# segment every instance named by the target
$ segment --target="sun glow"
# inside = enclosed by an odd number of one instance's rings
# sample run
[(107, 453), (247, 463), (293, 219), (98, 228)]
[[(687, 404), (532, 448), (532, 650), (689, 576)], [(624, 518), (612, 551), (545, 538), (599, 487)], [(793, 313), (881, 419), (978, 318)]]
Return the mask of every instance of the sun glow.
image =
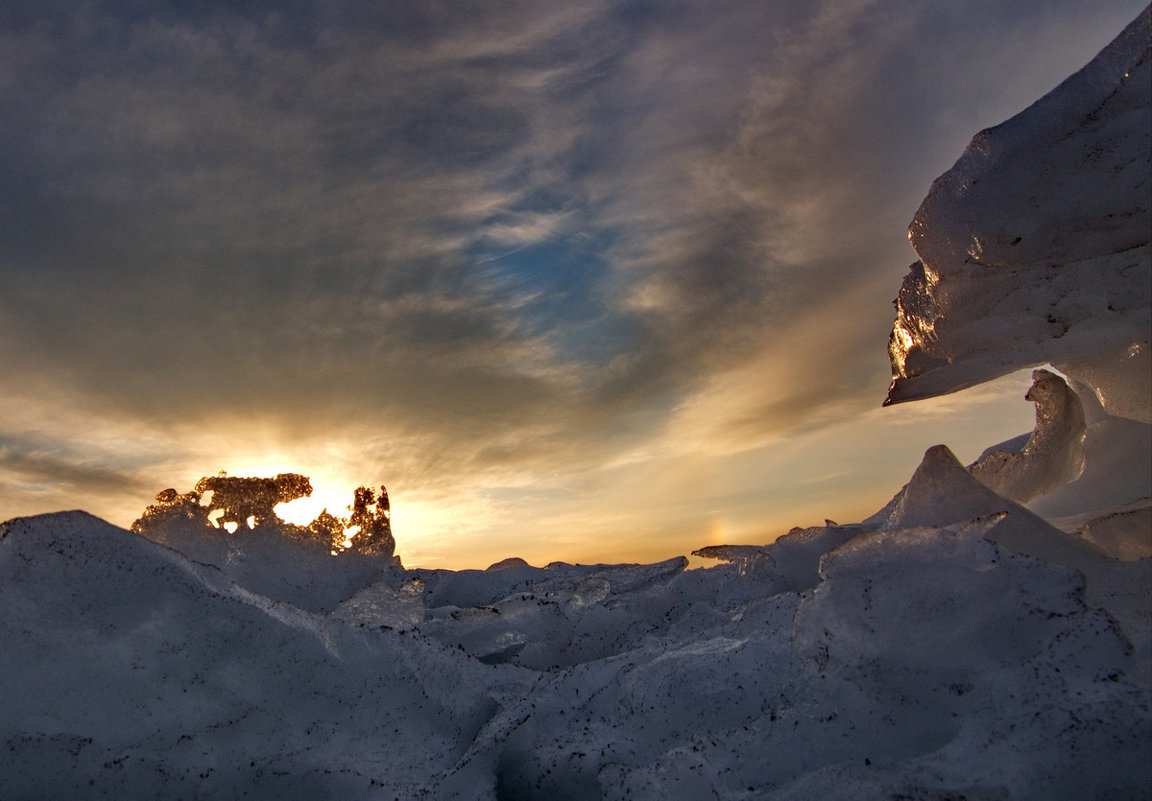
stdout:
[(318, 490), (314, 481), (312, 495), (277, 505), (275, 509), (276, 514), (286, 522), (300, 526), (306, 526), (314, 520), (325, 510), (336, 517), (346, 517), (354, 498), (353, 488), (344, 489), (325, 487)]
[(709, 523), (706, 539), (708, 545), (718, 545), (727, 543), (730, 539), (729, 527), (726, 518), (722, 512), (714, 512)]
[(484, 562), (481, 567), (495, 559), (489, 559), (492, 520), (491, 511), (486, 505), (469, 499), (451, 500), (407, 496), (401, 491), (394, 496), (392, 522), (397, 542), (396, 553), (401, 556), (406, 567), (421, 567), (460, 569)]
[[(473, 534), (491, 521), (484, 506), (416, 493), (415, 497), (398, 487), (390, 487), (393, 509), (391, 517), (392, 528), (397, 540), (397, 552), (408, 566), (421, 566), (424, 562), (436, 567), (450, 565), (457, 567), (469, 565), (470, 549), (457, 547), (447, 552), (440, 545)], [(366, 486), (376, 489), (389, 484), (390, 475), (372, 475), (352, 470), (334, 470), (328, 465), (318, 465), (306, 458), (270, 454), (266, 457), (221, 464), (229, 476), (272, 477), (282, 473), (298, 473), (308, 477), (313, 490), (310, 495), (276, 505), (273, 510), (279, 518), (290, 524), (306, 527), (325, 511), (339, 518), (347, 518), (351, 512), (357, 486)], [(356, 526), (345, 530), (345, 548), (358, 530)], [(332, 462), (338, 462), (340, 458), (333, 456)], [(481, 561), (487, 556), (477, 556)]]
[(311, 469), (303, 462), (286, 459), (268, 460), (244, 463), (226, 468), (227, 474), (233, 476), (273, 477), (282, 473), (299, 473), (308, 477), (312, 488), (312, 494), (287, 502), (278, 504), (274, 508), (276, 515), (286, 522), (300, 526), (307, 526), (325, 510), (337, 517), (346, 517), (354, 500), (356, 487), (363, 485), (380, 485), (370, 477), (348, 477), (324, 469)]

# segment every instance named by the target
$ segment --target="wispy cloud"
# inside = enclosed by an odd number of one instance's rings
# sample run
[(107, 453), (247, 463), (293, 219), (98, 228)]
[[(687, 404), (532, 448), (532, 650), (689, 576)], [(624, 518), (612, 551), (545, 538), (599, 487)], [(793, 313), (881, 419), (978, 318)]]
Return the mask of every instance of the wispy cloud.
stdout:
[[(21, 410), (48, 408), (38, 419), (6, 417), (8, 473), (31, 485), (55, 471), (89, 492), (134, 496), (142, 474), (212, 472), (233, 462), (342, 459), (403, 485), (429, 506), (468, 496), (488, 515), (527, 508), (501, 487), (556, 505), (556, 527), (592, 525), (563, 499), (596, 492), (611, 464), (692, 450), (709, 464), (800, 431), (813, 431), (880, 400), (887, 379), (884, 352), (892, 296), (912, 255), (902, 231), (933, 176), (947, 167), (977, 127), (1001, 120), (1085, 61), (1140, 9), (1129, 0), (1023, 8), (1011, 2), (637, 3), (354, 4), (303, 1), (275, 11), (164, 3), (134, 14), (113, 3), (44, 3), (0, 11), (0, 101), (7, 119), (0, 155), (0, 387)], [(100, 428), (169, 443), (164, 458), (138, 451), (121, 460), (88, 435)], [(680, 491), (672, 466), (698, 474), (678, 458), (645, 468), (654, 500)], [(611, 519), (667, 522), (651, 502)], [(44, 402), (31, 387), (52, 387)]]

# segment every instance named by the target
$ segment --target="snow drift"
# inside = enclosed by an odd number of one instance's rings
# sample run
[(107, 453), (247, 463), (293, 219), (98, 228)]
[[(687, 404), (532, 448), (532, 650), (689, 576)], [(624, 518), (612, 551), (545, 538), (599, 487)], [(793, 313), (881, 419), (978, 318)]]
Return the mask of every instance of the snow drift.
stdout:
[(1021, 116), (979, 136), (954, 170), (937, 181), (912, 227), (921, 261), (902, 288), (894, 339), (894, 402), (957, 389), (1017, 367), (1050, 363), (1073, 380), (1039, 369), (1029, 399), (1037, 403), (1036, 430), (990, 449), (966, 469), (944, 445), (931, 448), (910, 480), (883, 509), (858, 524), (793, 530), (770, 544), (711, 546), (696, 553), (719, 560), (717, 566), (690, 571), (683, 556), (652, 565), (529, 565), (512, 558), (483, 571), (405, 570), (385, 551), (338, 555), (267, 518), (228, 537), (165, 506), (141, 537), (78, 511), (16, 519), (0, 525), (0, 798), (518, 799), (1132, 799), (1152, 796), (1152, 606), (1148, 398), (1140, 383), (1147, 357), (1148, 11), (1099, 58)]
[[(847, 798), (915, 791), (1018, 798), (1136, 797), (1148, 783), (1147, 618), (1136, 614), (1128, 631), (1106, 607), (1085, 604), (1082, 573), (999, 548), (986, 535), (1008, 519), (999, 514), (951, 527), (829, 528), (796, 532), (763, 549), (764, 559), (685, 572), (683, 559), (649, 566), (553, 566), (509, 571), (414, 572), (397, 588), (385, 579), (324, 616), (247, 591), (219, 570), (77, 512), (7, 522), (0, 545), (0, 630), (5, 686), (0, 781), (6, 798), (231, 796), (294, 798), (804, 798)], [(1148, 600), (1103, 596), (1118, 609)], [(1146, 566), (1112, 580), (1137, 585)], [(816, 566), (796, 554), (828, 548)]]

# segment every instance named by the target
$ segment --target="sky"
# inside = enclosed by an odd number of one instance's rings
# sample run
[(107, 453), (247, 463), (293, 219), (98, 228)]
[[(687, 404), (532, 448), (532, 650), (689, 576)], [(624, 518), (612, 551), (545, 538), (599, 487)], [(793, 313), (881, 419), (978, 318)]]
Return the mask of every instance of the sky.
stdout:
[(885, 505), (932, 445), (943, 441), (969, 462), (987, 446), (1031, 429), (1027, 372), (948, 397), (884, 408), (893, 299), (914, 256), (905, 233), (933, 178), (950, 168), (974, 133), (1016, 114), (1086, 63), (1144, 8), (1127, 0), (813, 0), (397, 2), (40, 2), (0, 7), (0, 520), (79, 507), (125, 527), (167, 486), (186, 492), (203, 475), (309, 474), (315, 496), (280, 510), (303, 524), (323, 508), (342, 512), (357, 485), (388, 485), (398, 550), (407, 566), (478, 568), (514, 554), (533, 563), (655, 561), (721, 542), (765, 543), (794, 527), (859, 520)]

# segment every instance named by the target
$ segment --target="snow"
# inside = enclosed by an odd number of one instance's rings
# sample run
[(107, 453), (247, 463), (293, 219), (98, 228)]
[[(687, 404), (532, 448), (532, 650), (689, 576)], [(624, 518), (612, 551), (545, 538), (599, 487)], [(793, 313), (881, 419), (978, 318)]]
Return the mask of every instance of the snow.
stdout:
[[(229, 796), (307, 798), (749, 798), (850, 797), (863, 786), (877, 793), (1024, 798), (1137, 797), (1148, 781), (1147, 630), (1140, 645), (1105, 607), (1086, 603), (1082, 572), (1003, 549), (987, 535), (1008, 518), (999, 514), (952, 526), (836, 527), (799, 531), (761, 549), (756, 571), (735, 562), (686, 572), (683, 558), (654, 565), (516, 567), (516, 591), (485, 606), (448, 606), (498, 591), (473, 570), (453, 588), (455, 574), (412, 571), (399, 587), (374, 583), (325, 616), (246, 591), (218, 570), (79, 512), (10, 520), (0, 541), (0, 666), (5, 683), (0, 780), (7, 797), (156, 797)], [(1139, 577), (1128, 574), (1117, 585), (1131, 589)]]
[(235, 536), (201, 521), (178, 519), (147, 533), (194, 560), (218, 566), (227, 576), (238, 584), (262, 595), (314, 612), (328, 612), (362, 589), (387, 576), (392, 576), (393, 583), (402, 581), (402, 575), (389, 558), (377, 558), (348, 550), (334, 560), (329, 546), (286, 537), (273, 525), (259, 525), (252, 529), (243, 529), (243, 536)]
[[(457, 729), (469, 727), (475, 711), (464, 697), (447, 706), (430, 698), (448, 700), (438, 683), (458, 668), (467, 673), (471, 666), (462, 655), (435, 652), (422, 662), (426, 671), (413, 671), (406, 643), (364, 638), (342, 624), (244, 590), (216, 570), (82, 513), (63, 513), (6, 523), (0, 547), (0, 629), (5, 646), (0, 662), (4, 683), (4, 749), (0, 780), (5, 798), (37, 798), (230, 796), (240, 786), (259, 797), (317, 798), (361, 782), (364, 771), (387, 773), (391, 787), (420, 787), (432, 764), (448, 758)], [(386, 749), (357, 754), (348, 746), (357, 742), (388, 744)]]
[(958, 389), (1011, 368), (1054, 363), (1035, 373), (1036, 428), (962, 465), (945, 445), (935, 446), (889, 503), (861, 523), (794, 529), (770, 543), (712, 545), (694, 553), (717, 564), (689, 571), (684, 556), (649, 565), (531, 565), (513, 556), (484, 570), (406, 570), (387, 553), (338, 553), (269, 519), (227, 535), (193, 514), (157, 515), (145, 538), (78, 511), (14, 519), (0, 527), (0, 798), (510, 799), (1133, 799), (1152, 795), (1152, 430), (1140, 363), (1147, 356), (1147, 286), (1147, 220), (1127, 186), (1147, 188), (1147, 169), (1123, 160), (1147, 144), (1147, 12), (1095, 62), (1017, 118), (980, 136), (953, 170), (936, 182), (912, 229), (921, 259), (901, 291), (894, 401)]

